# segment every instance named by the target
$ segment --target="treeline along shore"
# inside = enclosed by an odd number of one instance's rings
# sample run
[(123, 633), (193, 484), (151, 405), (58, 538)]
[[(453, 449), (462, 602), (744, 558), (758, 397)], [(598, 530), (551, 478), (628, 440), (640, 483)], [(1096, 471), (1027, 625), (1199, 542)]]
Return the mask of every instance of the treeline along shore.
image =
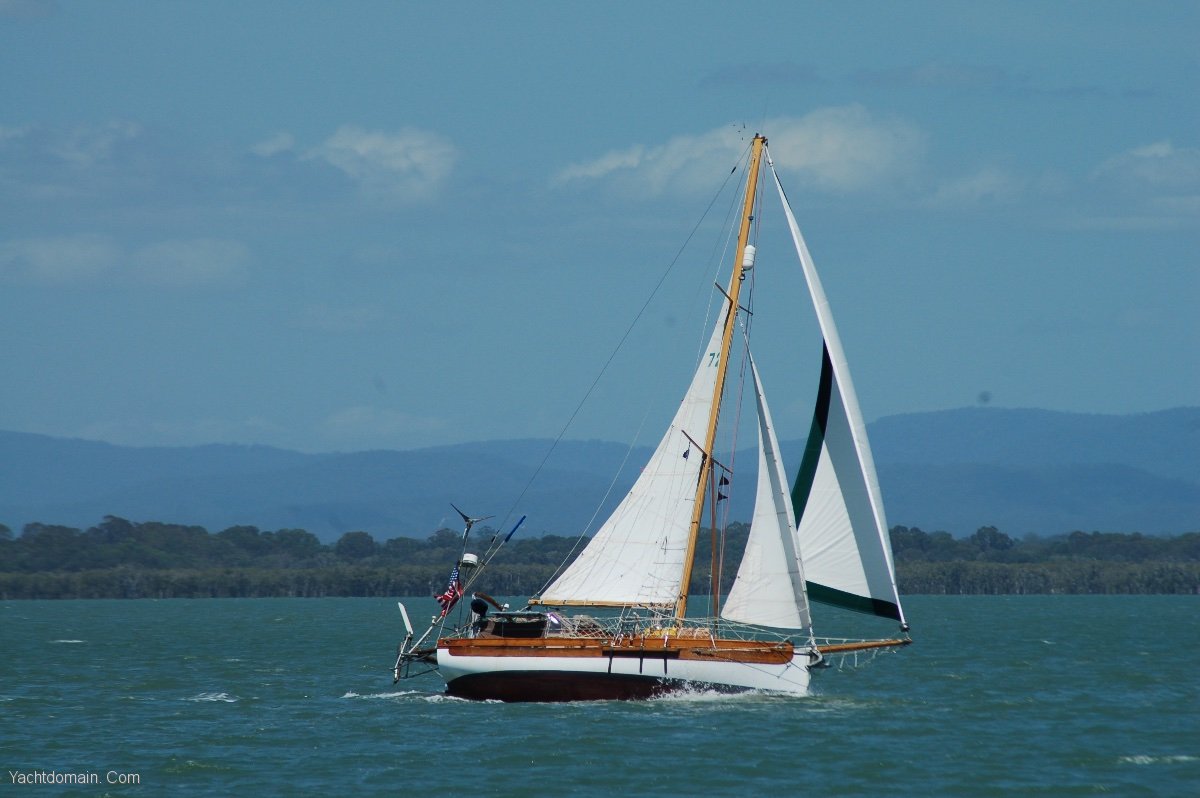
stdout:
[[(155, 522), (136, 522), (107, 515), (99, 525), (86, 529), (30, 523), (18, 534), (0, 524), (0, 600), (43, 599), (250, 597), (383, 597), (440, 594), (461, 551), (462, 533), (443, 528), (424, 540), (402, 537), (377, 542), (367, 531), (348, 532), (329, 545), (301, 528), (264, 531), (252, 526), (237, 526), (212, 533), (202, 527)], [(909, 594), (1200, 594), (1200, 531), (1171, 537), (1076, 531), (1061, 536), (1015, 539), (993, 527), (983, 527), (969, 537), (956, 539), (947, 533), (897, 526), (890, 529), (900, 591)], [(552, 578), (561, 563), (577, 554), (584, 544), (577, 537), (546, 536), (515, 539), (501, 547), (472, 588), (498, 595), (527, 595), (537, 592)], [(697, 594), (708, 593), (711, 582), (711, 536), (701, 534), (691, 588)], [(749, 526), (732, 523), (725, 533), (724, 562), (738, 563)], [(473, 530), (468, 549), (482, 554), (496, 533), (487, 528)], [(736, 569), (729, 566), (721, 577), (727, 591)]]

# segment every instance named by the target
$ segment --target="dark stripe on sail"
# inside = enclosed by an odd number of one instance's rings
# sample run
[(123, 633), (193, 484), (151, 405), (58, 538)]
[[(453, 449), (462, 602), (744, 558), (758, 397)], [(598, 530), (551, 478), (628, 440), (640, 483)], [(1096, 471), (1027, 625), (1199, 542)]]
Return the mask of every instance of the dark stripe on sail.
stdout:
[[(833, 372), (832, 363), (827, 349), (823, 344), (822, 368), (818, 392), (812, 423), (803, 458), (792, 492), (792, 500), (798, 526), (808, 502), (825, 439), (833, 388)], [(806, 587), (809, 600), (860, 612), (901, 621), (899, 608), (895, 603), (851, 593), (809, 581)]]
[(823, 340), (822, 345), (822, 366), (816, 404), (811, 427), (801, 465), (794, 484), (791, 496), (797, 523), (802, 519), (813, 484), (825, 437), (833, 386), (833, 369), (829, 354)]
[(807, 595), (810, 600), (855, 611), (901, 621), (902, 620), (898, 606), (894, 603), (887, 601), (858, 595), (821, 585), (810, 581), (807, 585)]

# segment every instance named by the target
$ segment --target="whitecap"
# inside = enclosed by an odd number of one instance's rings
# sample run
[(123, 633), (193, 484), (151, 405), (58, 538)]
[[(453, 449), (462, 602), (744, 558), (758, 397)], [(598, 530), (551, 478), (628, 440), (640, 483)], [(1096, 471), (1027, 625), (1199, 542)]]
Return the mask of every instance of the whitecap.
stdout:
[(380, 699), (395, 698), (421, 694), (421, 691), (410, 690), (405, 691), (397, 691), (378, 693), (360, 694), (353, 691), (348, 691), (340, 698), (347, 699), (353, 699), (357, 698), (366, 699)]
[(696, 687), (684, 687), (648, 699), (653, 702), (700, 703), (719, 703), (807, 699), (811, 695), (763, 690), (745, 690), (733, 691)]
[(735, 693), (718, 691), (710, 689), (692, 688), (687, 688), (680, 690), (676, 690), (653, 697), (649, 700), (657, 702), (681, 702), (685, 703), (714, 702), (722, 702), (742, 700), (749, 696), (757, 695), (754, 691), (746, 691)]
[(1151, 764), (1165, 764), (1197, 761), (1198, 757), (1187, 755), (1172, 755), (1162, 756), (1134, 755), (1120, 757), (1119, 761), (1128, 764), (1146, 765)]
[(213, 692), (206, 692), (184, 699), (188, 701), (205, 702), (216, 702), (233, 703), (239, 700), (238, 698), (227, 693), (221, 692), (217, 693)]
[(433, 703), (439, 703), (445, 701), (453, 702), (476, 703), (504, 703), (499, 701), (487, 700), (480, 702), (469, 699), (453, 696), (442, 693), (430, 694), (423, 696), (423, 700)]
[(83, 644), (87, 641), (76, 639), (57, 639), (55, 640), (49, 641), (54, 644)]

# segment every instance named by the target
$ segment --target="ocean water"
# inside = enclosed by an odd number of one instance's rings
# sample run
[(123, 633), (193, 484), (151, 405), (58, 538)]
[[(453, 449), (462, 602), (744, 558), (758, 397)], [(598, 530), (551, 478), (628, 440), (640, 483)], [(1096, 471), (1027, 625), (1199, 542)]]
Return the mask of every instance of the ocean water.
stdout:
[[(446, 698), (436, 674), (393, 685), (390, 671), (402, 625), (394, 602), (374, 599), (312, 599), (11, 602), (0, 604), (0, 795), (435, 795), (529, 796), (755, 795), (798, 792), (857, 796), (1116, 795), (1200, 795), (1199, 596), (907, 597), (915, 645), (816, 675), (812, 697), (690, 695), (649, 701), (552, 705), (479, 703)], [(889, 635), (893, 625), (821, 611), (818, 633)], [(407, 601), (414, 620), (435, 609), (431, 599)], [(95, 778), (94, 785), (29, 784), (41, 779)]]

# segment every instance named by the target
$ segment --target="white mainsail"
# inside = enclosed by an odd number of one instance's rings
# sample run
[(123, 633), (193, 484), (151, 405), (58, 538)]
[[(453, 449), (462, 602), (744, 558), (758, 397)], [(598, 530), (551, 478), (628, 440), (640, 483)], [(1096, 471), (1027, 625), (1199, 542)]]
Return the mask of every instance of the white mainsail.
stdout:
[(757, 399), (759, 455), (757, 490), (754, 513), (745, 551), (736, 578), (721, 611), (722, 618), (747, 624), (788, 629), (805, 629), (812, 625), (805, 588), (805, 581), (787, 477), (781, 460), (777, 438), (757, 369), (752, 358), (750, 362)]
[(671, 424), (633, 487), (575, 560), (534, 602), (550, 605), (631, 606), (666, 606), (675, 604), (680, 591), (698, 481), (705, 454), (701, 448), (710, 413), (718, 371), (724, 313), (714, 329), (689, 388)]
[(809, 598), (899, 620), (905, 623), (896, 586), (888, 529), (866, 430), (832, 314), (810, 254), (768, 152), (767, 158), (814, 305), (824, 341), (823, 365), (817, 403), (806, 452), (793, 492), (793, 505), (799, 517), (799, 537)]

